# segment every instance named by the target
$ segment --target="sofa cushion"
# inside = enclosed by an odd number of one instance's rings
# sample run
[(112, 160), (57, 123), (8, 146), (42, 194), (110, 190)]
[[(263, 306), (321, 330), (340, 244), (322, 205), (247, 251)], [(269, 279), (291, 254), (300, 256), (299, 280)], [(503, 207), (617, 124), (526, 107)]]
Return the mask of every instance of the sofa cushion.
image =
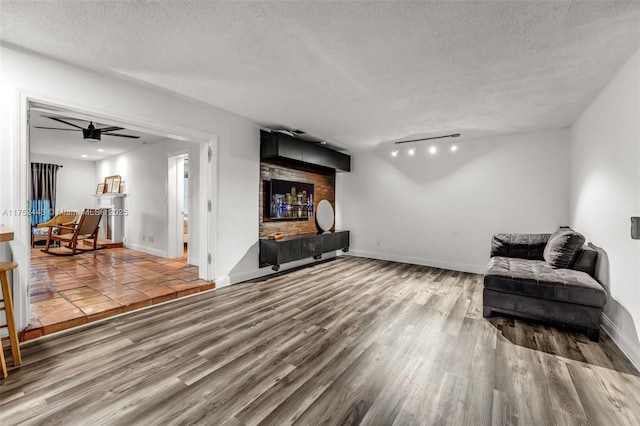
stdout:
[(551, 234), (511, 234), (501, 233), (493, 235), (491, 246), (491, 256), (499, 256), (528, 259), (543, 260), (543, 253)]
[(595, 277), (595, 272), (598, 256), (598, 252), (589, 246), (585, 245), (578, 251), (570, 267), (570, 268), (575, 270), (584, 272), (588, 274), (593, 277)]
[(544, 261), (518, 259), (497, 256), (491, 259), (484, 280), (484, 287), (492, 290), (538, 298), (562, 301), (599, 307), (603, 307), (607, 299), (605, 289), (594, 279), (585, 272), (568, 269), (555, 269)]
[(554, 268), (568, 268), (577, 252), (585, 243), (585, 237), (581, 234), (567, 228), (562, 228), (552, 234), (543, 252), (543, 258), (548, 264)]

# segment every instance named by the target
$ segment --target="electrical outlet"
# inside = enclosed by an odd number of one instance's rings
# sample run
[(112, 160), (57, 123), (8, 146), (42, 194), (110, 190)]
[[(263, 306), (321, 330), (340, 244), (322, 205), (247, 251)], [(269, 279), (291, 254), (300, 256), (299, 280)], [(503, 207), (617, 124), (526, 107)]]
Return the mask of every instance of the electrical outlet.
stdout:
[(154, 237), (150, 236), (149, 237), (148, 239), (150, 243), (153, 243), (154, 241)]
[(142, 235), (141, 241), (142, 240), (144, 243), (145, 239), (145, 235)]

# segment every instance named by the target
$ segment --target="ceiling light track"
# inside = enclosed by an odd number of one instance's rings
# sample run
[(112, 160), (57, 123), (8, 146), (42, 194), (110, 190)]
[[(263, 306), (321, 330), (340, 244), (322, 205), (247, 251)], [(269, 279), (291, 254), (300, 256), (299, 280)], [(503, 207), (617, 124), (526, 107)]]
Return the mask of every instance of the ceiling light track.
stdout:
[(440, 136), (424, 138), (410, 140), (404, 141), (398, 141), (394, 143), (396, 144), (400, 144), (417, 142), (422, 141), (433, 140), (445, 138), (452, 138), (461, 137), (460, 133), (457, 133), (453, 134), (441, 136)]

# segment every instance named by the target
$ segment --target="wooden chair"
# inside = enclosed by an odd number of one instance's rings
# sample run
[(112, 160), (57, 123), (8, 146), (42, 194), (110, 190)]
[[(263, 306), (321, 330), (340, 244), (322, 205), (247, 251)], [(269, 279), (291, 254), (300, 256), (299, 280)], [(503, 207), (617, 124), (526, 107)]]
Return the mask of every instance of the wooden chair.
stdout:
[[(51, 232), (53, 228), (49, 228), (49, 232), (45, 248), (42, 252), (55, 255), (67, 256), (74, 255), (79, 253), (97, 249), (97, 243), (100, 220), (107, 211), (104, 209), (85, 209), (82, 214), (78, 222), (68, 226), (57, 226), (62, 230), (67, 230), (70, 232), (64, 234), (56, 235)], [(78, 246), (86, 240), (93, 240), (93, 247), (90, 249), (83, 249)], [(50, 248), (51, 241), (58, 241), (67, 245), (65, 247), (55, 248)]]
[(41, 234), (38, 230), (46, 230), (43, 228), (54, 228), (53, 232), (61, 235), (72, 231), (60, 229), (59, 226), (71, 226), (78, 220), (78, 213), (75, 211), (65, 211), (48, 221), (43, 223), (37, 224), (32, 230), (32, 248), (34, 248), (37, 241), (47, 241), (49, 230)]
[[(11, 291), (9, 281), (8, 272), (16, 268), (18, 264), (11, 262), (0, 262), (0, 279), (2, 295), (0, 311), (4, 311), (7, 324), (0, 327), (7, 327), (8, 331), (14, 367), (21, 364), (21, 356), (17, 331), (14, 315)], [(7, 371), (3, 348), (0, 340), (0, 377), (4, 378), (7, 377)]]

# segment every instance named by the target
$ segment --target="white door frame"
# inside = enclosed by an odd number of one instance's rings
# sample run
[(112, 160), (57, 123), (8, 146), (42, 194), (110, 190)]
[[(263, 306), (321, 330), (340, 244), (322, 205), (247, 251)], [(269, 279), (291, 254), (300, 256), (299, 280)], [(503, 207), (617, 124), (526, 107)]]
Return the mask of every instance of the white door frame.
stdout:
[[(37, 92), (14, 88), (14, 103), (17, 114), (14, 121), (15, 131), (11, 133), (10, 142), (13, 154), (12, 160), (16, 166), (17, 187), (12, 196), (12, 205), (19, 209), (29, 210), (30, 154), (28, 116), (29, 104), (33, 102), (72, 111), (79, 118), (85, 115), (107, 121), (129, 129), (196, 143), (200, 143), (200, 200), (207, 200), (202, 204), (199, 224), (200, 234), (210, 238), (199, 238), (199, 278), (214, 281), (218, 256), (217, 245), (217, 171), (218, 167), (217, 160), (218, 139), (217, 135), (141, 116), (128, 115), (124, 116), (117, 111), (107, 111), (98, 109), (89, 105), (80, 105), (64, 99), (56, 99)], [(25, 329), (30, 321), (31, 310), (30, 297), (30, 250), (31, 231), (29, 214), (16, 216), (12, 221), (14, 236), (11, 246), (13, 259), (19, 266), (13, 275), (14, 298), (16, 321), (18, 329)]]

